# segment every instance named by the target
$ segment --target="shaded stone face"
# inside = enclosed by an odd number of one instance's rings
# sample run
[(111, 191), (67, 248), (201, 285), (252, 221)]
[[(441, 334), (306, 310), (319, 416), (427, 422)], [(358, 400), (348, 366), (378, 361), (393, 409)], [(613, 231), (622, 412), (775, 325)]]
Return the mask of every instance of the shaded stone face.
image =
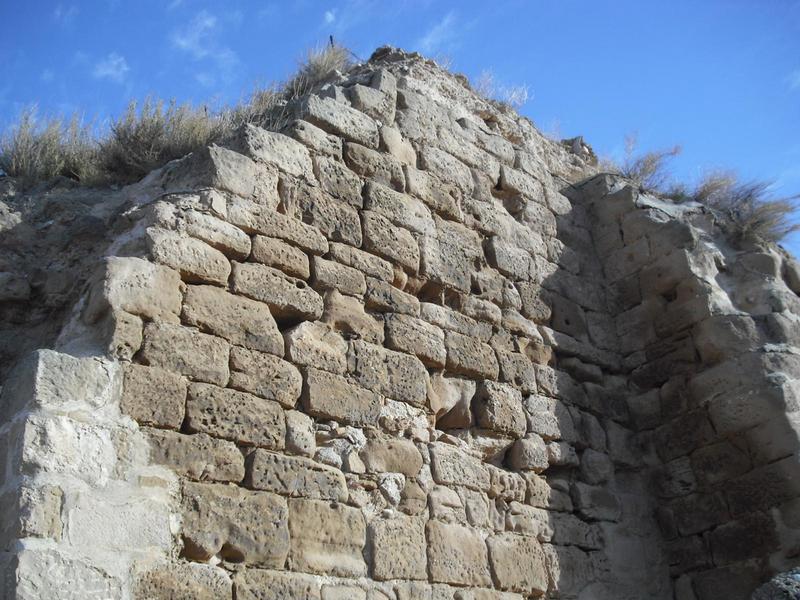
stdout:
[[(19, 221), (0, 242), (0, 320), (0, 374), (10, 369), (22, 350), (44, 338), (60, 350), (39, 350), (0, 383), (0, 587), (10, 598), (218, 598), (230, 600), (520, 600), (524, 598), (698, 600), (748, 597), (758, 584), (793, 562), (800, 544), (800, 359), (798, 355), (800, 267), (772, 245), (723, 238), (726, 215), (689, 203), (666, 202), (618, 175), (596, 174), (595, 156), (581, 138), (552, 142), (506, 107), (475, 94), (465, 81), (416, 56), (382, 48), (370, 60), (315, 86), (311, 94), (279, 107), (288, 121), (279, 133), (247, 124), (223, 141), (170, 164), (111, 198), (125, 213), (98, 205), (110, 237), (87, 258), (74, 255), (82, 236), (58, 241), (60, 256), (29, 262), (56, 228), (9, 209)], [(60, 192), (54, 187), (42, 201), (48, 219), (60, 224)], [(48, 333), (21, 326), (31, 313)], [(68, 219), (99, 219), (72, 206)], [(77, 273), (72, 261), (92, 274), (85, 287)]]

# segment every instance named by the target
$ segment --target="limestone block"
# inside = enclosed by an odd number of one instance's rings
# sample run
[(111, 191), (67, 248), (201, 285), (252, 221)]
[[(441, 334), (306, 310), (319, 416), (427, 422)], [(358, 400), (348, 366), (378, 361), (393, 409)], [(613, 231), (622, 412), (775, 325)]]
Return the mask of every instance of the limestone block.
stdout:
[(501, 380), (512, 385), (520, 390), (524, 394), (531, 394), (537, 392), (535, 370), (532, 362), (530, 358), (524, 354), (516, 352), (506, 352), (498, 349), (496, 352), (500, 369), (500, 374)]
[(465, 296), (460, 298), (459, 303), (459, 308), (463, 313), (472, 318), (481, 321), (486, 321), (494, 325), (500, 326), (502, 318), (502, 313), (500, 307), (493, 303), (492, 301), (472, 296)]
[(389, 220), (377, 213), (365, 210), (362, 214), (364, 237), (364, 249), (414, 272), (418, 271), (420, 258), (417, 242), (408, 230), (394, 226)]
[(315, 227), (310, 226), (295, 218), (279, 213), (274, 209), (255, 202), (239, 198), (231, 198), (228, 205), (228, 221), (247, 232), (253, 234), (259, 234), (284, 240), (312, 254), (324, 254), (328, 248), (328, 242), (322, 233)]
[(761, 572), (755, 564), (739, 563), (740, 564), (718, 568), (697, 573), (692, 575), (692, 587), (697, 600), (714, 600), (722, 598), (749, 600), (751, 591), (756, 589), (763, 580)]
[(428, 562), (430, 577), (433, 582), (448, 583), (458, 585), (491, 586), (491, 580), (486, 546), (483, 538), (477, 530), (455, 524), (447, 524), (436, 521), (429, 521), (426, 527)]
[(488, 490), (490, 486), (490, 474), (488, 468), (478, 459), (451, 445), (443, 443), (434, 443), (430, 445), (431, 465), (433, 477), (436, 482), (443, 485), (457, 485), (484, 491)]
[(304, 144), (313, 150), (321, 154), (340, 159), (342, 155), (342, 140), (337, 136), (328, 134), (323, 130), (316, 126), (304, 120), (296, 120), (287, 127), (286, 133), (298, 141)]
[(596, 574), (595, 563), (591, 555), (573, 546), (559, 546), (543, 543), (542, 548), (545, 555), (545, 562), (550, 578), (551, 586), (550, 593), (556, 592), (565, 597), (576, 596), (590, 583), (597, 580), (599, 574)]
[(158, 368), (129, 364), (124, 367), (124, 378), (123, 391), (120, 401), (120, 410), (141, 424), (172, 429), (180, 429), (184, 416), (187, 386), (185, 381), (180, 375)]
[(420, 303), (420, 318), (443, 329), (456, 332), (464, 336), (469, 336), (474, 338), (481, 342), (487, 342), (491, 339), (492, 333), (492, 328), (490, 324), (478, 322), (471, 318), (447, 307), (427, 302)]
[[(323, 584), (322, 591), (322, 600), (367, 600), (367, 591), (357, 586), (351, 585)], [(384, 595), (379, 591), (373, 590), (371, 596), (375, 598), (382, 598)]]
[(614, 494), (605, 488), (597, 486), (592, 486), (578, 482), (574, 482), (571, 487), (571, 495), (575, 506), (579, 515), (588, 520), (595, 520), (618, 521), (621, 516), (621, 507), (619, 501)]
[(551, 540), (553, 533), (552, 528), (549, 523), (550, 521), (549, 512), (541, 508), (532, 507), (518, 502), (511, 502), (508, 511), (505, 516), (505, 525), (506, 531), (512, 532), (536, 538), (539, 542), (546, 542)]
[(194, 238), (183, 236), (179, 233), (154, 227), (149, 227), (146, 233), (147, 247), (154, 260), (179, 272), (184, 280), (191, 282), (202, 282), (226, 284), (230, 273), (230, 264), (224, 254), (205, 243)]
[(317, 229), (325, 235), (329, 241), (342, 242), (358, 247), (362, 244), (361, 222), (356, 208), (326, 194), (320, 188), (307, 183), (287, 180), (282, 179), (280, 187), (282, 202), (287, 214)]
[(444, 344), (444, 334), (441, 329), (411, 316), (400, 314), (389, 314), (386, 318), (386, 345), (391, 349), (416, 355), (427, 367), (443, 367), (446, 360), (446, 352)]
[(289, 525), (291, 540), (289, 563), (291, 568), (307, 572), (348, 577), (358, 577), (367, 575), (367, 567), (362, 554), (366, 539), (366, 526), (361, 510), (343, 505), (304, 499), (289, 499)]
[(182, 511), (182, 532), (184, 543), (184, 554), (191, 559), (205, 561), (215, 557), (227, 560), (268, 567), (282, 568), (289, 553), (288, 510), (286, 500), (273, 494), (249, 491), (238, 487), (218, 484), (202, 484), (187, 482), (183, 486)]
[(278, 320), (317, 320), (322, 314), (323, 303), (321, 296), (304, 281), (290, 277), (275, 269), (263, 265), (251, 263), (234, 263), (231, 289), (235, 292), (266, 303), (269, 307), (274, 318)]
[(416, 477), (422, 468), (423, 462), (422, 456), (412, 441), (399, 438), (378, 438), (369, 440), (359, 454), (368, 473), (400, 473), (408, 477)]
[(442, 149), (454, 156), (467, 165), (479, 171), (493, 182), (497, 182), (500, 176), (500, 165), (496, 159), (476, 146), (459, 130), (448, 128), (441, 128), (439, 131), (438, 144)]
[(107, 257), (98, 273), (96, 282), (92, 287), (83, 318), (90, 323), (95, 323), (107, 310), (120, 311), (147, 318), (149, 320), (177, 323), (181, 300), (181, 287), (180, 274), (176, 270), (135, 257)]
[(394, 277), (394, 273), (391, 263), (378, 257), (348, 245), (334, 242), (330, 244), (329, 255), (333, 260), (357, 269), (369, 277), (373, 277), (386, 282), (391, 282)]
[(395, 128), (388, 125), (384, 125), (379, 129), (380, 147), (381, 150), (387, 152), (404, 165), (415, 166), (417, 158), (416, 153), (411, 143), (403, 138), (402, 134)]
[(246, 569), (236, 573), (234, 578), (237, 600), (282, 600), (286, 599), (299, 600), (321, 600), (320, 591), (320, 583), (318, 579), (301, 573), (294, 573), (283, 571), (271, 571), (259, 569)]
[(218, 217), (198, 209), (186, 207), (173, 203), (162, 201), (156, 203), (153, 208), (155, 224), (167, 229), (174, 230), (200, 240), (228, 256), (239, 259), (246, 258), (250, 252), (251, 244), (249, 236), (240, 229)]
[(716, 363), (741, 353), (758, 349), (762, 343), (761, 337), (752, 318), (748, 316), (730, 315), (715, 315), (701, 321), (692, 328), (692, 338), (703, 361), (711, 364)]
[(160, 323), (148, 323), (145, 328), (143, 344), (140, 357), (145, 364), (181, 374), (195, 380), (225, 386), (230, 378), (228, 365), (230, 346), (227, 342), (219, 338), (176, 325)]
[(325, 293), (322, 321), (337, 331), (341, 332), (346, 337), (363, 339), (369, 342), (379, 344), (383, 342), (384, 332), (382, 321), (365, 312), (363, 303), (359, 299), (343, 295), (335, 290)]
[(458, 223), (443, 220), (437, 217), (435, 221), (437, 230), (432, 234), (426, 234), (420, 239), (421, 262), (420, 273), (434, 282), (465, 292), (470, 292), (472, 274), (484, 259), (479, 236), (473, 231)]
[(302, 497), (336, 501), (344, 501), (347, 497), (347, 489), (343, 474), (339, 470), (316, 462), (308, 458), (282, 455), (258, 449), (248, 456), (245, 485), (250, 488), (267, 491), (290, 497)]
[(546, 592), (548, 587), (548, 579), (544, 553), (538, 541), (532, 537), (516, 535), (512, 533), (501, 533), (487, 538), (490, 561), (496, 584), (501, 589), (508, 591), (519, 592), (529, 595), (537, 595)]
[(252, 260), (280, 270), (289, 275), (304, 279), (308, 279), (310, 275), (310, 268), (308, 256), (302, 250), (279, 239), (255, 235), (252, 244)]
[[(121, 577), (93, 564), (87, 559), (52, 548), (22, 547), (17, 552), (15, 559), (8, 564), (6, 573), (0, 572), (0, 583), (9, 584), (4, 590), (5, 599), (24, 599), (57, 598), (61, 600), (80, 600), (86, 597), (85, 590), (90, 590), (99, 598), (123, 598), (123, 581)], [(4, 566), (0, 562), (0, 570)], [(64, 585), (69, 581), (69, 586)]]
[(430, 209), (443, 216), (458, 221), (462, 219), (460, 204), (460, 199), (463, 193), (456, 185), (444, 183), (431, 174), (417, 169), (412, 165), (406, 164), (404, 168), (408, 193), (420, 198)]
[(374, 392), (355, 386), (342, 377), (307, 367), (305, 375), (305, 384), (303, 388), (303, 405), (306, 411), (313, 416), (336, 420), (357, 426), (362, 425), (376, 425), (382, 406), (381, 398)]
[(741, 516), (735, 521), (725, 523), (714, 529), (710, 535), (710, 544), (715, 566), (721, 566), (753, 558), (760, 558), (769, 555), (780, 548), (780, 544), (776, 530), (775, 523), (769, 513), (755, 512)]
[(517, 440), (509, 451), (507, 458), (509, 465), (515, 470), (521, 470), (526, 471), (531, 470), (538, 473), (546, 469), (549, 465), (546, 446), (542, 438), (535, 434), (529, 434), (527, 437)]
[(215, 600), (232, 595), (232, 582), (229, 574), (223, 569), (209, 565), (183, 562), (161, 564), (136, 576), (133, 591), (133, 599), (138, 600), (143, 600), (155, 598), (192, 598), (196, 600)]
[(361, 178), (345, 167), (342, 162), (327, 157), (317, 156), (314, 159), (314, 171), (322, 190), (328, 194), (360, 209), (363, 205), (362, 192), (363, 183)]
[(368, 537), (373, 556), (372, 569), (372, 578), (381, 581), (396, 579), (427, 580), (427, 559), (424, 521), (420, 518), (401, 517), (388, 519), (376, 519), (369, 524)]
[(304, 145), (281, 133), (269, 131), (251, 124), (245, 124), (236, 133), (231, 142), (232, 148), (251, 158), (256, 162), (276, 166), (281, 172), (296, 176), (313, 179), (313, 174), (311, 160), (308, 150)]
[(313, 419), (304, 413), (296, 410), (286, 411), (285, 417), (286, 419), (286, 436), (285, 447), (288, 452), (310, 457), (315, 454), (316, 444), (314, 423)]
[(423, 364), (415, 357), (403, 353), (387, 350), (382, 347), (359, 340), (355, 340), (350, 343), (348, 354), (348, 370), (359, 385), (385, 396), (420, 407), (425, 405), (427, 397), (427, 372)]
[(242, 391), (248, 392), (268, 400), (273, 400), (287, 408), (293, 408), (300, 395), (302, 384), (302, 378), (296, 367), (289, 363), (272, 355), (233, 346), (231, 350), (230, 361), (231, 372), (230, 381), (230, 387)]
[(186, 407), (186, 425), (191, 432), (203, 432), (218, 438), (227, 439), (243, 445), (250, 445), (273, 449), (283, 449), (286, 431), (284, 412), (279, 404), (247, 393), (200, 383), (194, 383), (189, 386)]
[(560, 441), (551, 441), (546, 443), (547, 456), (549, 464), (562, 467), (577, 467), (579, 464), (579, 459), (573, 446), (566, 442)]
[(185, 323), (197, 327), (202, 331), (224, 338), (233, 344), (282, 356), (284, 351), (283, 339), (271, 314), (267, 305), (247, 298), (236, 296), (216, 287), (210, 286), (187, 286), (182, 316)]
[(789, 456), (773, 463), (757, 468), (746, 474), (728, 481), (725, 486), (725, 495), (732, 515), (740, 515), (751, 511), (764, 510), (776, 506), (800, 494), (800, 481), (796, 476), (797, 460), (795, 456)]
[(22, 276), (9, 272), (0, 272), (0, 302), (19, 301), (27, 300), (30, 296), (31, 292), (31, 288), (29, 282)]
[(348, 90), (353, 107), (369, 116), (377, 121), (390, 124), (394, 121), (395, 113), (395, 97), (384, 93), (379, 90), (359, 84), (356, 84)]
[(522, 407), (522, 395), (519, 391), (508, 385), (491, 381), (483, 381), (478, 386), (474, 401), (474, 410), (477, 426), (516, 437), (520, 437), (525, 434), (527, 427), (526, 417)]
[(390, 155), (381, 153), (362, 145), (350, 142), (344, 142), (344, 160), (348, 167), (359, 176), (382, 184), (401, 192), (405, 190), (405, 180), (401, 164)]
[(596, 451), (590, 448), (586, 448), (581, 455), (580, 460), (580, 478), (587, 483), (591, 485), (595, 485), (603, 483), (607, 481), (613, 476), (614, 470), (612, 461), (606, 454)]
[(529, 254), (525, 251), (496, 237), (491, 237), (486, 245), (486, 254), (490, 264), (496, 268), (505, 275), (517, 281), (526, 281), (530, 279), (530, 275), (532, 262)]
[(355, 296), (363, 296), (366, 292), (366, 283), (364, 274), (356, 269), (339, 263), (314, 256), (312, 264), (313, 268), (312, 286), (319, 291), (335, 289), (344, 294)]
[(343, 375), (347, 366), (347, 343), (343, 338), (324, 323), (310, 321), (306, 321), (284, 332), (287, 358), (294, 364), (308, 366)]
[(471, 196), (473, 189), (473, 180), (471, 171), (467, 166), (449, 154), (437, 148), (430, 146), (425, 146), (419, 155), (419, 162), (422, 169), (428, 171), (439, 179), (446, 183), (452, 184), (460, 189), (464, 196)]
[(476, 382), (472, 380), (452, 377), (446, 377), (440, 372), (431, 377), (433, 392), (430, 408), (437, 417), (437, 428), (442, 429), (452, 429), (469, 428), (472, 422), (471, 406), (476, 389)]
[(331, 98), (324, 98), (311, 94), (304, 102), (302, 108), (302, 114), (304, 119), (330, 133), (359, 143), (370, 148), (378, 148), (378, 127), (374, 120), (358, 110), (349, 107)]
[(560, 545), (573, 545), (586, 550), (597, 550), (603, 547), (600, 531), (596, 524), (590, 524), (583, 521), (573, 514), (562, 512), (553, 512), (551, 516), (553, 532), (553, 543)]
[(213, 438), (205, 434), (186, 435), (164, 430), (148, 429), (147, 433), (150, 443), (150, 460), (155, 464), (161, 464), (172, 468), (179, 474), (192, 480), (229, 482), (240, 482), (244, 477), (244, 459), (241, 453), (233, 443)]
[(426, 205), (415, 197), (397, 192), (383, 185), (369, 180), (364, 189), (364, 208), (380, 214), (398, 226), (418, 234), (434, 234), (436, 225), (430, 211)]
[(365, 307), (370, 310), (378, 312), (400, 313), (415, 316), (420, 316), (420, 301), (414, 296), (398, 289), (386, 281), (381, 280), (371, 277), (367, 277), (367, 292), (365, 298)]
[(545, 292), (541, 288), (539, 284), (532, 282), (516, 282), (514, 285), (519, 292), (521, 300), (521, 311), (523, 315), (537, 323), (548, 323), (550, 319), (552, 312), (550, 305), (545, 296)]
[(445, 343), (447, 351), (447, 370), (452, 373), (459, 374), (469, 377), (497, 380), (499, 373), (499, 365), (494, 351), (491, 347), (472, 338), (452, 331), (447, 331), (445, 339)]
[(720, 442), (701, 448), (692, 453), (691, 458), (692, 469), (700, 484), (709, 488), (745, 473), (751, 469), (751, 460), (746, 451), (727, 441)]

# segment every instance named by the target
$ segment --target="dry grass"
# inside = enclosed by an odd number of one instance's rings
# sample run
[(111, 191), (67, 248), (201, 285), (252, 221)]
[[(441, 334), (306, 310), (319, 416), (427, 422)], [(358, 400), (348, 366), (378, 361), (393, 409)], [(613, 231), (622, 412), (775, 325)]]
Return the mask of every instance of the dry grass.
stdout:
[(215, 111), (206, 106), (194, 106), (148, 98), (140, 104), (131, 102), (122, 116), (112, 121), (104, 134), (98, 138), (76, 118), (66, 121), (61, 118), (37, 119), (35, 109), (24, 111), (17, 125), (0, 138), (0, 171), (19, 180), (23, 189), (60, 175), (69, 177), (87, 185), (134, 182), (169, 161), (213, 143), (222, 141), (246, 122), (272, 130), (280, 130), (288, 123), (292, 101), (330, 82), (352, 66), (350, 51), (338, 44), (310, 50), (293, 77), (281, 85), (272, 85), (257, 89), (245, 100), (234, 106)]
[(637, 155), (635, 151), (637, 143), (636, 135), (627, 135), (625, 142), (625, 160), (619, 168), (620, 173), (625, 177), (632, 180), (643, 192), (664, 193), (671, 183), (672, 177), (669, 167), (670, 161), (682, 151), (679, 145), (668, 149), (653, 151)]
[(529, 86), (525, 84), (508, 86), (499, 84), (496, 80), (492, 71), (488, 70), (483, 70), (472, 86), (472, 90), (490, 102), (518, 110), (528, 102), (530, 98)]
[(96, 177), (97, 165), (97, 147), (92, 136), (91, 127), (82, 123), (77, 114), (67, 121), (62, 118), (37, 118), (36, 109), (31, 107), (23, 112), (17, 125), (0, 138), (0, 169), (8, 175), (17, 178), (24, 187), (28, 187), (38, 182), (61, 176), (84, 182), (91, 181)]

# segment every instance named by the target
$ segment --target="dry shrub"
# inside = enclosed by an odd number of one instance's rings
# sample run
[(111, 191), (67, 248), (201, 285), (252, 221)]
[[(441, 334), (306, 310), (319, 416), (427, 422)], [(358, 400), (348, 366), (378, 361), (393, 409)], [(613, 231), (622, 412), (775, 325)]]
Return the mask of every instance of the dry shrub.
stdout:
[(352, 67), (351, 52), (342, 46), (331, 44), (323, 47), (314, 48), (308, 51), (305, 59), (301, 63), (295, 75), (284, 84), (284, 94), (287, 101), (293, 100), (306, 94), (320, 86), (330, 82), (340, 73)]
[(529, 86), (526, 84), (508, 86), (499, 84), (496, 80), (492, 71), (488, 70), (483, 70), (472, 86), (473, 91), (491, 103), (502, 107), (511, 108), (518, 110), (528, 102), (530, 98)]
[(627, 135), (625, 143), (625, 160), (619, 169), (622, 176), (632, 180), (641, 190), (646, 192), (663, 193), (667, 192), (672, 178), (669, 168), (669, 162), (682, 151), (679, 145), (669, 149), (653, 151), (639, 155), (635, 155), (637, 140), (635, 135)]
[(738, 241), (748, 240), (778, 242), (790, 233), (800, 230), (800, 223), (793, 222), (792, 217), (796, 209), (796, 202), (800, 196), (774, 197), (769, 193), (770, 183), (761, 181), (749, 182), (741, 182), (735, 174), (728, 172), (715, 172), (707, 175), (699, 182), (691, 195), (691, 199), (701, 203), (716, 211), (723, 219), (723, 227)]
[(84, 182), (92, 180), (96, 176), (97, 162), (97, 146), (93, 139), (90, 126), (83, 124), (76, 114), (68, 122), (61, 118), (46, 118), (40, 121), (37, 117), (35, 107), (23, 111), (18, 124), (12, 129), (0, 138), (0, 169), (9, 176), (17, 178), (25, 189), (36, 183), (61, 176)]

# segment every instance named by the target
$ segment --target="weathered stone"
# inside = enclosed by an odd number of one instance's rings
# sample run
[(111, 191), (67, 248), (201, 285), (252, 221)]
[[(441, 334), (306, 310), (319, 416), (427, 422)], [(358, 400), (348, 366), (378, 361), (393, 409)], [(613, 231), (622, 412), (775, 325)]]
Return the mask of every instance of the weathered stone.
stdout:
[(315, 320), (320, 318), (322, 314), (323, 304), (321, 296), (310, 287), (305, 281), (292, 278), (273, 268), (258, 264), (246, 263), (234, 263), (231, 288), (235, 292), (266, 303), (269, 307), (274, 318), (278, 320)]
[(375, 425), (380, 414), (382, 403), (381, 398), (373, 392), (355, 386), (342, 377), (307, 367), (305, 375), (305, 384), (303, 388), (303, 407), (313, 416), (337, 420), (355, 425)]
[(273, 400), (287, 408), (293, 408), (299, 398), (302, 384), (302, 378), (297, 368), (285, 361), (272, 355), (233, 346), (231, 350), (230, 361), (231, 371), (230, 384), (232, 388), (251, 393), (268, 400)]
[(293, 600), (321, 600), (320, 591), (320, 583), (318, 579), (301, 573), (294, 573), (282, 571), (271, 571), (259, 569), (245, 569), (236, 573), (234, 578), (237, 600), (282, 600), (291, 598)]
[(461, 220), (461, 210), (459, 204), (462, 193), (458, 187), (452, 184), (443, 183), (434, 176), (424, 171), (418, 170), (412, 165), (405, 165), (404, 170), (406, 177), (407, 191), (420, 199), (434, 211), (441, 215), (454, 220)]
[(227, 384), (229, 377), (228, 365), (230, 345), (224, 340), (180, 326), (161, 323), (150, 323), (145, 326), (144, 340), (140, 356), (145, 364), (181, 374), (196, 380), (223, 386)]
[(202, 383), (196, 383), (189, 386), (186, 404), (186, 425), (191, 432), (203, 432), (218, 438), (227, 439), (243, 445), (250, 445), (274, 449), (283, 449), (286, 430), (283, 410), (279, 404), (250, 394)]
[(371, 343), (379, 344), (383, 343), (384, 331), (382, 321), (375, 317), (365, 312), (363, 304), (356, 298), (343, 295), (335, 290), (325, 293), (324, 304), (324, 310), (322, 321), (335, 330), (340, 332), (346, 337), (366, 340)]
[(358, 577), (367, 575), (367, 566), (362, 555), (366, 540), (366, 526), (361, 510), (338, 504), (332, 504), (313, 500), (289, 499), (289, 527), (291, 539), (291, 545), (289, 561), (292, 568), (307, 572), (348, 577)]
[(363, 251), (344, 244), (336, 243), (331, 243), (329, 251), (330, 257), (338, 262), (349, 266), (359, 270), (369, 277), (373, 277), (388, 282), (392, 282), (394, 275), (392, 265), (387, 261)]
[(530, 279), (531, 265), (531, 258), (529, 254), (523, 250), (508, 243), (502, 241), (496, 237), (491, 237), (486, 245), (486, 253), (491, 265), (497, 268), (500, 272), (514, 280), (526, 281)]
[(286, 133), (298, 141), (319, 153), (340, 159), (342, 154), (342, 142), (340, 138), (327, 133), (318, 127), (306, 121), (300, 120), (296, 120), (287, 128)]
[(245, 483), (247, 487), (279, 494), (285, 496), (310, 498), (337, 501), (344, 501), (347, 497), (347, 489), (343, 474), (339, 470), (316, 462), (308, 458), (282, 455), (259, 449), (248, 455)]
[(787, 501), (791, 498), (800, 495), (800, 480), (792, 475), (796, 466), (796, 456), (789, 456), (773, 463), (755, 469), (744, 475), (728, 481), (725, 486), (725, 495), (732, 515), (738, 515), (753, 511), (764, 510)]
[(179, 430), (184, 418), (187, 384), (180, 375), (158, 368), (130, 364), (125, 366), (123, 392), (120, 402), (120, 410), (142, 424), (171, 429)]
[(576, 482), (571, 485), (572, 498), (579, 515), (588, 520), (599, 520), (618, 521), (621, 516), (621, 507), (618, 499), (608, 490), (602, 487), (594, 486), (590, 486), (580, 482)]
[(524, 354), (515, 352), (506, 352), (498, 349), (496, 352), (500, 368), (500, 374), (501, 380), (512, 385), (520, 390), (524, 394), (537, 393), (535, 369), (530, 358)]
[(473, 189), (473, 182), (472, 175), (468, 167), (458, 160), (449, 154), (432, 146), (425, 146), (419, 156), (419, 162), (422, 169), (429, 171), (443, 181), (455, 185), (462, 191), (465, 196), (471, 196)]
[(477, 425), (484, 428), (518, 437), (524, 436), (527, 428), (526, 417), (522, 407), (522, 396), (519, 391), (507, 385), (490, 381), (483, 381), (478, 387), (474, 402), (474, 411)]
[(238, 487), (218, 484), (201, 484), (186, 482), (183, 486), (182, 534), (184, 542), (184, 555), (191, 559), (205, 561), (215, 557), (231, 561), (282, 569), (289, 551), (288, 511), (286, 500), (272, 494), (244, 490)]
[(482, 536), (477, 530), (455, 524), (447, 524), (436, 521), (429, 521), (426, 527), (426, 534), (428, 542), (428, 569), (432, 581), (460, 585), (490, 586), (491, 582), (486, 546)]
[(499, 588), (507, 591), (520, 592), (527, 595), (536, 595), (544, 593), (548, 587), (548, 580), (544, 553), (538, 541), (532, 537), (516, 535), (512, 533), (501, 533), (488, 538), (487, 543), (490, 561), (496, 584)]
[(723, 524), (713, 530), (710, 534), (710, 544), (715, 566), (721, 566), (753, 558), (759, 558), (770, 555), (774, 551), (778, 549), (780, 545), (775, 523), (768, 513), (756, 512), (741, 516), (738, 520)]
[(255, 202), (233, 197), (228, 203), (228, 220), (248, 233), (257, 234), (280, 239), (290, 243), (312, 254), (324, 254), (328, 248), (328, 242), (322, 233), (315, 227), (310, 226), (295, 218), (279, 213), (273, 208)]
[(379, 280), (368, 276), (367, 281), (367, 293), (365, 297), (365, 308), (378, 312), (383, 312), (398, 313), (416, 316), (420, 315), (420, 302), (416, 297), (400, 290), (385, 281)]
[(318, 322), (306, 321), (288, 330), (284, 334), (286, 349), (286, 356), (293, 364), (308, 366), (340, 374), (346, 372), (348, 343), (337, 333), (325, 324)]
[(419, 319), (404, 314), (389, 314), (386, 318), (386, 344), (389, 348), (415, 355), (428, 367), (444, 367), (446, 359), (446, 352), (444, 344), (444, 334), (442, 330)]
[(184, 322), (205, 332), (224, 338), (233, 344), (282, 356), (284, 351), (283, 340), (267, 305), (250, 299), (233, 295), (219, 288), (211, 286), (187, 286), (182, 315)]
[(454, 429), (469, 428), (472, 422), (471, 406), (476, 389), (476, 382), (471, 380), (451, 377), (446, 377), (439, 372), (431, 377), (432, 393), (429, 406), (437, 418), (437, 427), (441, 429)]
[(372, 549), (372, 577), (379, 581), (398, 579), (427, 580), (427, 564), (424, 520), (419, 518), (399, 517), (397, 518), (374, 520), (369, 524), (368, 535), (369, 543)]
[(96, 284), (92, 287), (84, 314), (84, 319), (90, 323), (95, 323), (108, 310), (118, 310), (155, 321), (177, 323), (181, 302), (181, 283), (178, 271), (161, 265), (154, 264), (136, 257), (107, 257), (98, 272)]
[(150, 442), (150, 459), (153, 463), (166, 465), (187, 478), (201, 481), (240, 482), (244, 477), (244, 459), (241, 453), (233, 443), (213, 438), (205, 434), (186, 435), (169, 431), (151, 429), (146, 431)]
[(330, 98), (324, 98), (314, 95), (309, 95), (302, 106), (303, 118), (315, 125), (328, 132), (357, 142), (371, 148), (378, 148), (378, 128), (374, 120), (362, 113)]
[(499, 365), (494, 350), (489, 346), (465, 335), (448, 331), (445, 338), (445, 343), (447, 351), (447, 370), (453, 373), (475, 378), (496, 379), (499, 373)]
[(255, 261), (280, 270), (289, 275), (308, 280), (310, 274), (309, 258), (302, 250), (278, 239), (257, 235), (253, 238), (251, 259)]
[(606, 454), (598, 452), (590, 448), (586, 448), (583, 452), (580, 459), (580, 476), (582, 480), (589, 484), (594, 485), (606, 482), (613, 476), (614, 470), (613, 464), (611, 460)]
[(488, 468), (478, 459), (449, 444), (441, 443), (433, 443), (430, 447), (432, 473), (436, 482), (445, 485), (456, 485), (463, 486), (473, 489), (487, 491), (490, 486), (490, 474)]
[(421, 262), (420, 273), (432, 281), (465, 292), (471, 290), (471, 275), (483, 259), (483, 255), (478, 234), (460, 224), (435, 217), (436, 230), (432, 233), (425, 233), (420, 241)]
[(194, 563), (166, 563), (137, 576), (134, 586), (133, 597), (137, 600), (144, 600), (154, 598), (172, 598), (179, 600), (191, 598), (197, 600), (215, 600), (222, 597), (230, 597), (232, 593), (232, 583), (229, 575), (225, 570), (213, 566)]
[(383, 438), (369, 440), (359, 454), (368, 473), (401, 473), (408, 477), (416, 477), (422, 468), (423, 460), (419, 451), (411, 440), (393, 438), (383, 439)]
[(488, 342), (492, 335), (492, 326), (488, 323), (482, 323), (475, 320), (447, 307), (426, 302), (420, 303), (420, 318), (443, 329), (456, 332), (464, 336), (472, 337), (481, 342)]
[(370, 148), (354, 143), (346, 142), (344, 146), (344, 158), (348, 167), (358, 175), (390, 187), (401, 192), (405, 190), (405, 180), (401, 164), (390, 155), (382, 154)]
[(287, 180), (282, 179), (280, 188), (282, 204), (285, 208), (286, 213), (317, 229), (329, 240), (333, 242), (343, 242), (357, 247), (362, 245), (362, 234), (360, 218), (356, 208), (329, 196), (317, 187), (301, 181)]
[(364, 235), (364, 248), (368, 251), (399, 265), (413, 272), (418, 271), (420, 258), (419, 249), (416, 241), (408, 230), (394, 226), (389, 220), (377, 213), (370, 211), (362, 212)]
[(285, 446), (287, 451), (309, 457), (314, 456), (316, 448), (315, 432), (313, 419), (307, 415), (297, 410), (290, 410), (285, 413), (286, 423), (286, 435)]
[(224, 254), (201, 241), (169, 230), (151, 227), (147, 231), (147, 244), (149, 252), (155, 261), (173, 269), (179, 272), (184, 280), (190, 282), (202, 282), (226, 284), (231, 271), (231, 266)]
[(323, 191), (353, 206), (360, 208), (363, 204), (362, 193), (362, 179), (345, 167), (343, 163), (326, 157), (314, 157), (314, 171)]
[(430, 211), (424, 203), (412, 196), (400, 193), (380, 184), (371, 181), (366, 184), (364, 192), (364, 208), (380, 214), (397, 226), (418, 234), (434, 234), (435, 224)]
[(508, 453), (508, 460), (509, 464), (513, 469), (526, 471), (531, 470), (538, 473), (546, 469), (549, 465), (546, 446), (542, 438), (535, 434), (531, 434), (526, 437), (517, 440)]
[(416, 153), (412, 145), (409, 141), (404, 139), (401, 133), (396, 128), (385, 125), (379, 129), (380, 143), (381, 150), (386, 151), (404, 165), (415, 166), (417, 158)]
[(348, 370), (359, 385), (385, 396), (420, 407), (424, 406), (427, 398), (427, 372), (424, 366), (416, 357), (393, 351), (359, 340), (355, 340), (350, 343), (348, 355)]
[(394, 120), (395, 112), (395, 98), (376, 89), (358, 84), (349, 89), (350, 97), (353, 107), (357, 109), (378, 121), (391, 124)]
[(236, 134), (232, 142), (233, 148), (257, 162), (275, 166), (281, 171), (288, 174), (313, 179), (311, 159), (307, 148), (302, 144), (287, 136), (280, 133), (269, 131), (251, 124), (245, 124)]
[(363, 296), (366, 292), (366, 281), (363, 273), (351, 267), (332, 261), (313, 257), (313, 275), (312, 285), (317, 291), (335, 289), (344, 294), (358, 296)]

